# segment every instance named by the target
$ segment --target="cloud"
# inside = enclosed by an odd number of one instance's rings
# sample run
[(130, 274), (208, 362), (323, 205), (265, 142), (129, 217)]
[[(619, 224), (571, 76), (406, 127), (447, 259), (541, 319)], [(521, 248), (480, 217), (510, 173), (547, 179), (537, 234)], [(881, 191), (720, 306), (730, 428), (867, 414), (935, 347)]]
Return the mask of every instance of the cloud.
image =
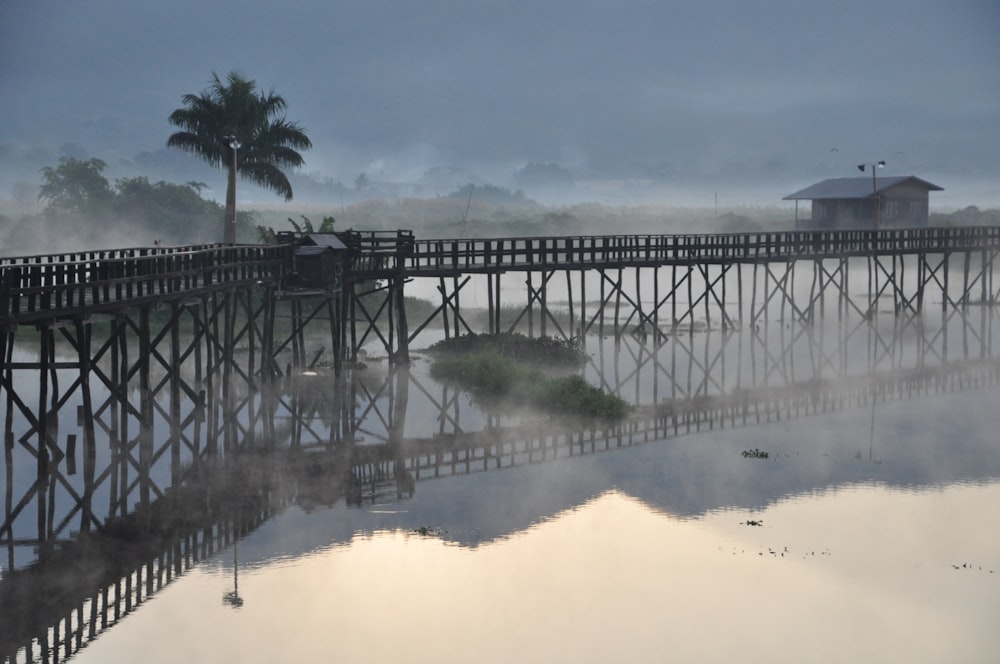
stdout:
[(177, 1), (151, 5), (112, 0), (96, 4), (14, 0), (0, 9), (1, 91), (8, 105), (0, 143), (79, 144), (109, 160), (161, 147), (170, 131), (166, 117), (184, 94), (205, 88), (212, 71), (239, 70), (287, 98), (290, 116), (307, 128), (317, 147), (305, 157), (344, 180), (376, 160), (398, 163), (400, 172), (420, 172), (434, 166), (514, 168), (523, 163), (571, 160), (584, 177), (631, 176), (658, 163), (684, 164), (696, 160), (710, 172), (781, 158), (802, 171), (824, 156), (834, 140), (849, 159), (900, 151), (925, 155), (924, 164), (950, 159), (987, 177), (995, 174), (995, 160), (981, 146), (997, 143), (1000, 106), (1000, 50), (993, 37), (1000, 13), (990, 3), (931, 4), (916, 11), (906, 2), (787, 3), (783, 2), (629, 2), (435, 3), (434, 7), (389, 0), (355, 4)]

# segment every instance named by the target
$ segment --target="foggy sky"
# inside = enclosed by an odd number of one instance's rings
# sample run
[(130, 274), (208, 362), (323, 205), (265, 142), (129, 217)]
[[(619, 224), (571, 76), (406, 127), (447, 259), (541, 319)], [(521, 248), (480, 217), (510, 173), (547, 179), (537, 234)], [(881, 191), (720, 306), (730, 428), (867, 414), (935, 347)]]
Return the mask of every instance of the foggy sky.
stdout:
[(205, 89), (212, 74), (237, 70), (287, 98), (289, 119), (300, 122), (314, 142), (305, 170), (349, 182), (363, 170), (376, 180), (415, 181), (430, 167), (459, 168), (499, 182), (528, 162), (556, 162), (580, 179), (657, 178), (682, 182), (771, 181), (798, 188), (820, 177), (851, 176), (859, 161), (888, 160), (887, 174), (915, 174), (947, 187), (961, 180), (998, 181), (1000, 129), (1000, 7), (990, 0), (963, 2), (856, 1), (838, 2), (565, 2), (415, 2), (379, 0), (354, 3), (173, 0), (156, 4), (123, 1), (7, 0), (0, 4), (0, 96), (3, 100), (0, 147), (59, 149), (69, 142), (110, 163), (162, 148), (173, 129), (166, 120), (184, 95)]

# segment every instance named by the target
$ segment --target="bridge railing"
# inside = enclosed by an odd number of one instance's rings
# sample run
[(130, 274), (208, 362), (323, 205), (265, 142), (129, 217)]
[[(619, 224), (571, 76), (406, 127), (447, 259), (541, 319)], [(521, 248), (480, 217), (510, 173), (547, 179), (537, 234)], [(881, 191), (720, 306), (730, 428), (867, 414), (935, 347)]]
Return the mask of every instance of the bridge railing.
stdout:
[[(777, 261), (896, 254), (967, 252), (1000, 248), (1000, 227), (919, 228), (915, 229), (769, 232), (735, 234), (625, 235), (416, 240), (408, 230), (393, 233), (353, 232), (346, 234), (354, 271), (376, 274), (395, 272), (401, 265), (408, 272), (444, 272), (507, 269), (640, 266)], [(0, 320), (28, 321), (88, 307), (95, 312), (141, 299), (186, 293), (223, 284), (280, 278), (292, 270), (293, 245), (198, 245), (183, 247), (122, 249), (0, 259)]]
[(1000, 227), (935, 228), (916, 229), (772, 232), (728, 234), (569, 236), (463, 239), (415, 240), (405, 261), (409, 270), (438, 270), (547, 267), (552, 266), (566, 267), (575, 264), (598, 266), (683, 264), (703, 262), (728, 262), (859, 256), (888, 253), (939, 253), (977, 249), (1000, 248)]
[(256, 246), (196, 245), (185, 247), (122, 249), (0, 259), (0, 318), (25, 322), (59, 313), (69, 313), (86, 308), (95, 311), (123, 306), (146, 299), (185, 294), (197, 294), (198, 290), (229, 283), (236, 284), (257, 281), (270, 281), (286, 275), (291, 269), (291, 248), (284, 245)]

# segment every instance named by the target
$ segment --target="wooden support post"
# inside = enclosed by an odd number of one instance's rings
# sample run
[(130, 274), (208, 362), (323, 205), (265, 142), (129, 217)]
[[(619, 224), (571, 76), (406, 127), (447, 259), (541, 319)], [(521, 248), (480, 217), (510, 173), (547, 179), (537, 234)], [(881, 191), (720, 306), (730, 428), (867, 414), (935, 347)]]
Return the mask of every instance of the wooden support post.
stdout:
[[(398, 348), (395, 359), (398, 362), (406, 364), (410, 361), (408, 344), (409, 342), (407, 320), (405, 308), (405, 297), (404, 293), (405, 275), (401, 267), (396, 282), (397, 286), (395, 291), (397, 315), (396, 318), (398, 329)], [(458, 335), (458, 294), (457, 277), (456, 279), (455, 301), (456, 312), (455, 329), (457, 337)]]
[[(459, 278), (457, 274), (452, 279), (454, 295), (452, 299), (453, 313), (454, 336), (457, 337), (461, 335), (460, 326), (461, 313), (460, 312), (460, 293)], [(404, 281), (401, 276), (399, 283), (399, 299), (400, 305), (399, 309), (402, 313), (403, 291)]]
[(494, 289), (493, 281), (494, 283), (495, 274), (491, 272), (486, 274), (487, 279), (488, 315), (487, 325), (489, 334), (497, 334), (498, 330), (495, 326), (495, 312)]
[(172, 368), (169, 378), (169, 392), (170, 434), (171, 484), (176, 486), (179, 482), (181, 475), (181, 438), (182, 434), (181, 419), (181, 361), (179, 320), (184, 308), (175, 301), (171, 306), (170, 337), (170, 364)]
[(570, 270), (565, 270), (565, 274), (567, 291), (567, 301), (569, 321), (568, 326), (568, 337), (571, 339), (576, 336), (575, 329), (574, 302), (572, 284), (572, 275)]
[(671, 289), (670, 293), (671, 303), (671, 330), (675, 332), (678, 324), (677, 313), (677, 266), (675, 263), (671, 268)]
[(617, 279), (615, 285), (615, 302), (614, 325), (614, 335), (616, 339), (620, 338), (622, 332), (620, 318), (620, 309), (622, 290), (623, 270), (619, 266)]
[(536, 296), (533, 286), (533, 273), (529, 270), (526, 275), (527, 291), (527, 303), (528, 325), (528, 336), (534, 338), (534, 333), (533, 302)]
[(600, 275), (600, 294), (599, 317), (599, 335), (602, 339), (604, 338), (605, 318), (606, 301), (605, 292), (605, 283), (607, 280), (604, 269), (602, 267), (599, 271)]
[(444, 278), (440, 276), (439, 281), (438, 289), (442, 299), (441, 306), (441, 311), (444, 334), (446, 339), (450, 339), (450, 328), (448, 312), (448, 297), (446, 288)]
[(694, 331), (694, 315), (695, 301), (693, 295), (693, 266), (689, 263), (687, 266), (686, 280), (687, 278), (687, 294), (688, 298), (687, 307), (687, 317), (689, 321), (689, 331), (692, 335)]
[(145, 527), (150, 525), (151, 494), (150, 490), (153, 449), (153, 407), (150, 380), (150, 363), (151, 347), (150, 340), (149, 307), (144, 305), (139, 312), (139, 355), (137, 359), (139, 379), (140, 420), (139, 425), (139, 467), (140, 509)]

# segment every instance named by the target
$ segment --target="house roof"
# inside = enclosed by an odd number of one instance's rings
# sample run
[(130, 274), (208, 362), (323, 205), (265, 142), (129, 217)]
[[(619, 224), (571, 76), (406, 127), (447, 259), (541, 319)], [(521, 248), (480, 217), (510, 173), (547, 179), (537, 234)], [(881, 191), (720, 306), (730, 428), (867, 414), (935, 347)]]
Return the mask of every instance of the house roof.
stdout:
[(306, 236), (308, 241), (317, 246), (330, 248), (336, 250), (346, 250), (347, 246), (333, 233), (313, 233)]
[[(860, 199), (869, 198), (873, 195), (872, 178), (868, 177), (853, 177), (851, 178), (837, 178), (825, 180), (782, 198), (786, 200), (851, 199)], [(911, 175), (909, 176), (895, 176), (877, 177), (875, 183), (877, 192), (881, 193), (904, 182), (912, 181), (924, 187), (929, 191), (941, 191), (943, 188)]]

